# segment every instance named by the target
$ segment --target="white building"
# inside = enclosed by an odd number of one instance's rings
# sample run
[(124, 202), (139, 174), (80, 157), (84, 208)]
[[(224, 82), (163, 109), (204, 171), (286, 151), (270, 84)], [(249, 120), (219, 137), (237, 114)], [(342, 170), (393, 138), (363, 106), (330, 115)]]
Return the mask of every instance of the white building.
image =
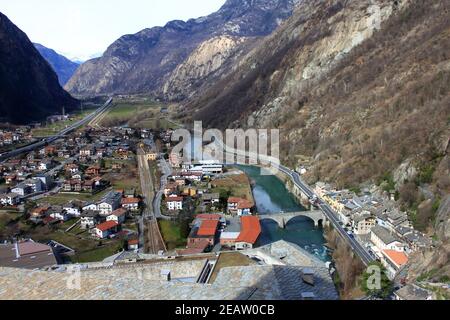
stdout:
[(0, 204), (4, 206), (12, 206), (16, 205), (20, 203), (20, 195), (16, 193), (9, 193), (0, 196)]
[(183, 208), (183, 197), (175, 196), (177, 195), (171, 195), (173, 196), (169, 196), (166, 200), (167, 208), (172, 211), (175, 210), (182, 210)]

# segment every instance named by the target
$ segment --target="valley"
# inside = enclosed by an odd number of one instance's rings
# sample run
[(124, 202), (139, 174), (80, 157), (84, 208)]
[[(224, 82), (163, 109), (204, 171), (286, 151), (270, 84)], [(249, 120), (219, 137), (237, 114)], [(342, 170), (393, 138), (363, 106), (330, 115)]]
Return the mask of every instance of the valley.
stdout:
[[(33, 41), (0, 12), (0, 241), (0, 281), (11, 286), (13, 272), (5, 269), (17, 265), (17, 276), (22, 276), (19, 269), (36, 270), (47, 286), (61, 285), (56, 274), (77, 265), (88, 278), (89, 286), (105, 288), (104, 272), (110, 276), (108, 289), (93, 293), (83, 293), (83, 297), (118, 299), (139, 294), (144, 298), (185, 299), (326, 300), (449, 300), (450, 265), (450, 19), (450, 1), (438, 0), (432, 3), (416, 0), (228, 0), (214, 13), (184, 21), (177, 20), (122, 36), (109, 45), (101, 56), (78, 64)], [(26, 255), (12, 259), (12, 245), (36, 248), (31, 263)], [(224, 137), (228, 130), (237, 132), (232, 148), (224, 150)], [(193, 134), (200, 123), (207, 133), (204, 141)], [(181, 136), (186, 145), (181, 154), (172, 138)], [(373, 271), (379, 273), (379, 286), (372, 287)], [(119, 291), (129, 284), (134, 291), (125, 295)], [(274, 170), (270, 176), (261, 175), (259, 168)], [(277, 134), (265, 140), (264, 129)], [(254, 149), (259, 163), (250, 163)], [(225, 161), (223, 155), (233, 154), (232, 162)], [(215, 147), (214, 157), (209, 158), (206, 152)], [(25, 294), (35, 300), (36, 291)], [(270, 158), (263, 150), (271, 146)], [(196, 150), (200, 158), (189, 159)]]

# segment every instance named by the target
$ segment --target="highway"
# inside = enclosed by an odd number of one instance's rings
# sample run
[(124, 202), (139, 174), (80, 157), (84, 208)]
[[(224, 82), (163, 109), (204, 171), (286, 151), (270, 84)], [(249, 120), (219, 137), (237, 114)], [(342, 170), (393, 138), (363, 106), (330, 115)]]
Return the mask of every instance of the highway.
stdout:
[(105, 104), (94, 112), (83, 119), (75, 123), (61, 131), (57, 134), (53, 136), (48, 137), (40, 141), (30, 145), (5, 153), (0, 156), (0, 163), (10, 158), (18, 156), (24, 153), (27, 153), (37, 149), (45, 146), (63, 137), (89, 122), (95, 118), (102, 114), (108, 109), (114, 99), (110, 98)]
[[(337, 215), (331, 207), (322, 200), (320, 199), (318, 206), (322, 212), (326, 215), (327, 219), (331, 222), (334, 228), (341, 236), (351, 247), (354, 252), (360, 257), (362, 261), (366, 266), (375, 261), (375, 260), (367, 251), (362, 245), (349, 235), (339, 222)], [(303, 181), (298, 173), (282, 165), (278, 165), (278, 169), (290, 177), (294, 184), (305, 194), (311, 199), (315, 197), (319, 198), (311, 188)]]

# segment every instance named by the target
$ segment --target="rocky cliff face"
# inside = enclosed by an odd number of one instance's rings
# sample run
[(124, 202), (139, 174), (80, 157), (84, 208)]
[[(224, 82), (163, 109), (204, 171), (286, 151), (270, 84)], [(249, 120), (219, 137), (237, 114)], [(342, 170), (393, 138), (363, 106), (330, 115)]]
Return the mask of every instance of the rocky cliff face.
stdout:
[[(413, 222), (442, 241), (441, 249), (419, 254), (416, 261), (417, 273), (448, 265), (448, 205), (444, 204), (435, 212), (439, 200), (444, 201), (450, 192), (450, 164), (448, 156), (450, 131), (450, 21), (448, 17), (450, 2), (446, 0), (429, 2), (416, 0), (317, 0), (301, 2), (291, 17), (273, 34), (263, 40), (241, 60), (239, 67), (179, 110), (186, 120), (203, 120), (205, 126), (221, 128), (232, 127), (276, 128), (281, 130), (281, 150), (284, 162), (294, 167), (305, 165), (309, 168), (305, 178), (312, 182), (320, 180), (336, 183), (338, 188), (353, 187), (365, 183), (378, 184), (389, 176), (399, 193), (399, 203), (410, 212)], [(439, 224), (433, 226), (433, 220), (441, 220)]]
[(208, 85), (215, 83), (222, 74), (226, 72), (225, 64), (230, 71), (253, 41), (247, 38), (224, 35), (213, 38), (204, 42), (181, 64), (172, 72), (168, 79), (164, 84), (163, 91), (164, 96), (170, 100), (182, 100), (190, 97), (194, 95), (198, 92), (204, 91)]
[(59, 85), (57, 76), (51, 67), (39, 53), (26, 35), (18, 28), (4, 15), (0, 13), (0, 113), (1, 121), (5, 121), (22, 124), (27, 123), (44, 118), (49, 115), (61, 112), (63, 105), (68, 111), (78, 103), (67, 93)]
[(53, 50), (46, 47), (40, 44), (34, 43), (36, 48), (52, 67), (56, 73), (60, 83), (63, 87), (72, 76), (75, 72), (79, 65), (78, 63), (73, 62), (65, 57), (57, 53)]
[[(228, 0), (220, 10), (206, 17), (184, 21), (170, 21), (166, 26), (143, 30), (137, 34), (124, 36), (111, 45), (101, 58), (88, 61), (80, 67), (66, 86), (67, 90), (76, 95), (96, 95), (118, 93), (144, 93), (175, 98), (182, 98), (188, 92), (179, 92), (178, 87), (172, 87), (176, 84), (199, 80), (188, 70), (190, 65), (204, 66), (203, 71), (199, 73), (204, 78), (209, 67), (212, 72), (216, 72), (219, 65), (224, 64), (231, 54), (229, 46), (231, 42), (226, 43), (226, 36), (232, 37), (236, 53), (240, 50), (235, 46), (242, 46), (239, 39), (251, 38), (265, 36), (269, 34), (291, 15), (295, 4), (300, 0)], [(203, 60), (196, 62), (195, 58), (199, 51), (204, 51), (200, 55)], [(205, 55), (208, 51), (214, 54), (205, 61)], [(221, 48), (225, 49), (220, 58), (216, 55)], [(195, 51), (194, 57), (190, 55)]]
[(351, 186), (395, 171), (406, 159), (413, 158), (414, 163), (428, 161), (427, 156), (442, 155), (441, 145), (448, 140), (449, 90), (450, 64), (447, 39), (450, 25), (443, 12), (448, 9), (449, 1), (437, 1), (431, 6), (419, 1), (392, 1), (388, 0), (370, 1), (318, 1), (302, 2), (292, 17), (276, 32), (263, 41), (242, 60), (239, 67), (209, 90), (191, 101), (185, 110), (187, 119), (192, 116), (213, 127), (237, 126), (278, 128), (282, 130), (282, 149), (286, 161), (296, 167), (299, 159), (309, 158), (315, 161), (309, 172), (311, 180), (324, 180), (337, 182), (340, 187)]

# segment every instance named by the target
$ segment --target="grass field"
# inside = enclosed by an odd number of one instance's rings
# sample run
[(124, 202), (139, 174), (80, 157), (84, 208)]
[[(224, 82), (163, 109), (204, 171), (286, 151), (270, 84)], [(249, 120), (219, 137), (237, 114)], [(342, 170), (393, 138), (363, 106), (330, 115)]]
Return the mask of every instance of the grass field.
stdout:
[(111, 188), (94, 195), (88, 194), (90, 193), (81, 194), (77, 194), (59, 193), (53, 196), (48, 196), (44, 198), (39, 200), (38, 203), (43, 203), (53, 205), (62, 205), (66, 204), (70, 201), (72, 200), (87, 201), (95, 201), (99, 200), (110, 191), (112, 190)]
[(144, 102), (119, 102), (114, 105), (106, 115), (100, 123), (104, 126), (114, 126), (127, 124), (132, 125), (140, 122), (146, 119), (150, 119), (155, 117), (159, 115), (161, 110), (162, 105), (151, 101)]
[(174, 123), (171, 122), (166, 119), (162, 118), (157, 118), (155, 119), (149, 119), (141, 121), (133, 125), (135, 126), (135, 127), (147, 129), (164, 129), (162, 130), (171, 129), (176, 129), (180, 127)]
[(176, 222), (168, 221), (164, 220), (160, 220), (159, 223), (161, 233), (166, 244), (168, 250), (173, 250), (177, 248), (185, 248), (187, 239), (182, 237), (180, 233), (180, 228)]
[(74, 123), (82, 119), (91, 113), (95, 111), (95, 109), (90, 109), (82, 112), (76, 112), (73, 116), (71, 120), (63, 121), (59, 121), (49, 125), (38, 128), (32, 130), (33, 136), (38, 137), (45, 137), (50, 136), (64, 129)]
[(219, 179), (217, 179), (212, 182), (213, 188), (212, 192), (220, 193), (229, 191), (232, 197), (237, 197), (246, 199), (250, 201), (254, 202), (252, 191), (251, 187), (250, 182), (246, 174), (243, 173), (238, 175), (232, 175)]
[[(25, 237), (41, 243), (45, 243), (51, 240), (56, 241), (73, 249), (76, 251), (76, 255), (70, 258), (72, 262), (98, 262), (118, 252), (121, 242), (117, 240), (105, 240), (101, 241), (89, 238), (87, 231), (83, 231), (78, 227), (68, 233), (63, 232), (77, 220), (72, 220), (65, 223), (56, 225), (56, 228), (50, 228), (46, 226), (35, 226), (31, 224), (27, 224), (22, 221), (16, 222), (15, 227), (11, 229), (15, 232), (21, 231), (21, 234)], [(2, 234), (1, 229), (2, 223), (8, 220), (4, 215), (0, 214), (0, 234)]]

